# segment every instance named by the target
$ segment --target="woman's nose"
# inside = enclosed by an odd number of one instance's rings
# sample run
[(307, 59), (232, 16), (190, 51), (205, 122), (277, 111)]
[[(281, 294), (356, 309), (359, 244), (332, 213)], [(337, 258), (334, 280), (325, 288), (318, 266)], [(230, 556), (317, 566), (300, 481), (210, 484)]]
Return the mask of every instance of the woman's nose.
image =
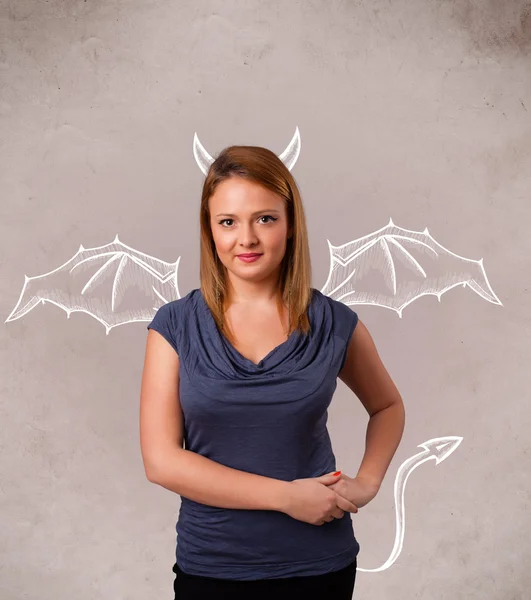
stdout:
[(243, 225), (240, 231), (240, 244), (244, 246), (254, 245), (258, 241), (256, 233), (253, 228), (254, 227), (247, 225)]

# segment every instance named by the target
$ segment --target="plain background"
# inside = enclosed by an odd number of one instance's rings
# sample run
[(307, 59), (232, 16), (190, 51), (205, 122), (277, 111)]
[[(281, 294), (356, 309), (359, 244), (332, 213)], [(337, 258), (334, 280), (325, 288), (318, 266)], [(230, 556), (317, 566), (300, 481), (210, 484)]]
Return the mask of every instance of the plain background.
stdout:
[[(198, 286), (198, 205), (203, 178), (191, 151), (195, 131), (211, 155), (234, 143), (261, 145), (281, 153), (299, 126), (303, 149), (293, 172), (301, 188), (308, 221), (315, 288), (324, 285), (330, 267), (327, 240), (337, 246), (380, 229), (392, 219), (398, 226), (419, 231), (426, 227), (438, 242), (458, 255), (483, 261), (489, 281), (504, 306), (487, 302), (469, 288), (456, 287), (441, 297), (424, 296), (407, 307), (402, 316), (378, 306), (353, 307), (369, 328), (407, 406), (407, 424), (403, 440), (377, 498), (353, 518), (361, 548), (359, 567), (376, 568), (388, 558), (395, 536), (393, 485), (398, 468), (428, 439), (448, 435), (464, 436), (460, 447), (440, 465), (428, 460), (407, 480), (405, 545), (397, 561), (382, 573), (359, 573), (354, 598), (524, 600), (531, 585), (529, 430), (530, 339), (531, 13), (529, 2), (504, 0), (242, 1), (2, 0), (0, 4), (0, 306), (4, 321), (18, 301), (25, 278), (55, 270), (79, 250), (107, 244), (117, 235), (130, 247), (170, 262), (181, 258), (178, 275), (181, 295)], [(48, 302), (1, 328), (0, 419), (0, 597), (4, 600), (119, 599), (171, 598), (178, 496), (146, 481), (141, 460), (138, 431), (139, 390), (146, 334), (145, 321), (118, 327), (109, 332), (87, 313), (67, 313)], [(330, 410), (329, 426), (340, 469), (353, 476), (361, 460), (367, 417), (357, 398), (340, 382)]]

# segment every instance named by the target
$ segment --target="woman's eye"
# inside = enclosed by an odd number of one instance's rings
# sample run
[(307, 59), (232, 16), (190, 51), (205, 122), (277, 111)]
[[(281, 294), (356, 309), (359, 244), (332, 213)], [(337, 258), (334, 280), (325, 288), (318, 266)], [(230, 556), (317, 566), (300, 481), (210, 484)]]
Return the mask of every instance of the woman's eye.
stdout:
[[(219, 221), (219, 225), (230, 227), (233, 220), (229, 218)], [(271, 220), (268, 222), (273, 222), (277, 220), (277, 218), (275, 218), (270, 215), (263, 215), (258, 219), (267, 219)]]

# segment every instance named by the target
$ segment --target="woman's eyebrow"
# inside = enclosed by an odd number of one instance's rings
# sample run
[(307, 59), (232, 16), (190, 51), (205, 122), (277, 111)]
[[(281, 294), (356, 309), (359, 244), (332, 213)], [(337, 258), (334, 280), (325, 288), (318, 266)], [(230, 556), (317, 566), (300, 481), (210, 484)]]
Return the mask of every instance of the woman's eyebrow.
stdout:
[[(279, 213), (280, 211), (276, 209), (265, 209), (263, 210), (257, 211), (251, 214), (252, 217), (261, 213)], [(238, 216), (230, 213), (220, 213), (215, 216), (217, 217), (224, 216), (233, 217)]]

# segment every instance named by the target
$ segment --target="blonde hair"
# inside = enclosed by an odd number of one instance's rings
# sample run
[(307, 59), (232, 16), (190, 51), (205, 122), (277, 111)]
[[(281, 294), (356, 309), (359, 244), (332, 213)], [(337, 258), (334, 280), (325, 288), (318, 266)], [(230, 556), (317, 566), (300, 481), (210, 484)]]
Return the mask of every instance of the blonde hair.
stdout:
[(224, 309), (227, 296), (227, 285), (225, 268), (219, 259), (215, 246), (210, 223), (209, 200), (220, 183), (232, 177), (240, 177), (258, 184), (273, 192), (283, 198), (286, 204), (288, 219), (288, 229), (291, 228), (292, 234), (287, 240), (285, 255), (281, 265), (278, 304), (285, 302), (289, 308), (290, 334), (295, 328), (307, 334), (310, 329), (307, 311), (312, 296), (311, 279), (311, 265), (306, 222), (301, 196), (295, 180), (287, 167), (276, 154), (265, 148), (254, 146), (231, 146), (224, 149), (213, 162), (210, 167), (203, 185), (200, 208), (200, 285), (202, 294), (214, 317), (216, 323), (230, 341), (234, 341), (233, 335), (224, 319)]

